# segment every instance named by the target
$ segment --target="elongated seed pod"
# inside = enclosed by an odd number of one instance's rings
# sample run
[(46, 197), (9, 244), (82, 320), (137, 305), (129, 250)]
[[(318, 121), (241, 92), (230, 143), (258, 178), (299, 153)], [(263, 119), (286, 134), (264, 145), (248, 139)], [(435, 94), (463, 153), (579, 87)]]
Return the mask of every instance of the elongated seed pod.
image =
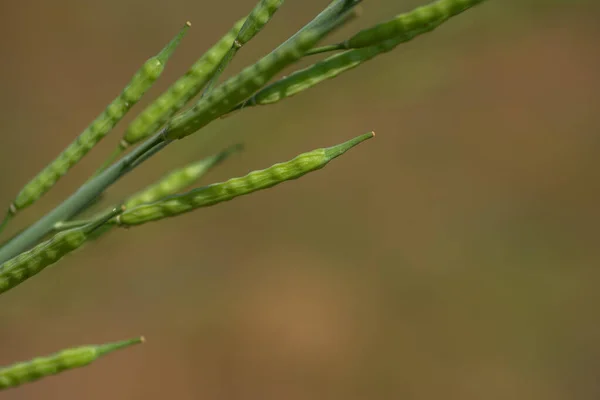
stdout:
[(90, 234), (111, 219), (123, 211), (120, 207), (101, 216), (87, 225), (82, 227), (59, 232), (50, 239), (19, 255), (3, 263), (0, 267), (0, 294), (1, 294), (13, 288), (59, 260), (67, 254), (78, 248), (88, 240)]
[(221, 61), (214, 75), (204, 90), (203, 95), (209, 93), (223, 71), (233, 58), (239, 49), (254, 37), (268, 22), (283, 3), (283, 0), (260, 0), (250, 13), (236, 37), (231, 47), (225, 56)]
[[(178, 193), (196, 182), (201, 178), (211, 169), (229, 157), (233, 153), (242, 149), (243, 145), (239, 144), (230, 147), (214, 155), (171, 172), (157, 182), (151, 185), (139, 192), (129, 197), (124, 203), (124, 208), (127, 209), (143, 204), (155, 202), (165, 197)], [(79, 228), (90, 224), (92, 220), (70, 220), (56, 223), (53, 230), (57, 232), (75, 228)], [(114, 226), (106, 224), (89, 235), (88, 240), (93, 240), (109, 231)]]
[(31, 360), (14, 364), (0, 369), (0, 390), (11, 388), (62, 372), (68, 370), (85, 366), (102, 356), (106, 355), (111, 352), (144, 342), (144, 337), (138, 337), (133, 339), (99, 345), (90, 345), (67, 349), (48, 356), (35, 358)]
[(290, 161), (274, 165), (266, 169), (252, 172), (245, 176), (231, 179), (227, 181), (192, 190), (184, 194), (171, 196), (155, 203), (143, 205), (133, 208), (118, 216), (115, 221), (118, 225), (125, 226), (137, 225), (179, 215), (201, 207), (211, 206), (221, 202), (231, 200), (236, 197), (249, 194), (256, 191), (269, 188), (283, 182), (298, 178), (308, 173), (322, 168), (332, 160), (358, 144), (374, 136), (372, 132), (360, 136), (341, 144), (327, 148), (314, 150), (300, 155)]
[(223, 161), (233, 153), (241, 149), (241, 145), (236, 145), (222, 151), (219, 153), (173, 171), (152, 185), (128, 198), (125, 202), (125, 209), (132, 208), (142, 204), (152, 203), (170, 195), (178, 193), (196, 182), (215, 166)]
[(181, 77), (135, 118), (129, 125), (119, 146), (117, 154), (128, 146), (139, 142), (154, 133), (173, 115), (177, 112), (191, 99), (196, 96), (214, 74), (219, 64), (232, 45), (246, 18), (242, 18), (223, 37), (191, 66), (185, 74)]
[(439, 0), (433, 3), (419, 7), (407, 13), (400, 14), (392, 19), (376, 25), (371, 28), (363, 30), (344, 42), (345, 48), (360, 48), (370, 46), (378, 43), (382, 41), (406, 35), (408, 40), (412, 39), (415, 35), (415, 31), (424, 32), (430, 31), (437, 27), (450, 18), (459, 14), (466, 10), (483, 2), (485, 0)]
[[(453, 16), (465, 10), (470, 6), (465, 5), (466, 1), (462, 2), (463, 9), (457, 6), (452, 8), (440, 3), (448, 3), (448, 0), (442, 0), (436, 3), (418, 8), (408, 13), (402, 15), (401, 21), (418, 21), (405, 25), (412, 30), (401, 31), (397, 36), (376, 42), (372, 45), (342, 52), (331, 56), (306, 68), (297, 71), (265, 87), (245, 102), (237, 106), (233, 110), (244, 108), (249, 106), (271, 104), (310, 88), (325, 80), (332, 79), (340, 74), (356, 67), (380, 54), (391, 51), (400, 44), (408, 41), (421, 34), (431, 31)], [(470, 0), (471, 6), (484, 0)], [(451, 3), (456, 3), (456, 0), (450, 0)], [(445, 11), (452, 11), (452, 14)]]
[(18, 210), (22, 209), (32, 204), (51, 188), (59, 179), (101, 140), (123, 117), (126, 113), (141, 97), (161, 74), (167, 61), (183, 37), (189, 26), (189, 22), (179, 33), (158, 55), (147, 60), (140, 70), (139, 69), (122, 92), (61, 154), (28, 183), (22, 189), (8, 211), (13, 214)]
[(227, 112), (236, 105), (247, 98), (263, 86), (277, 73), (287, 66), (299, 59), (331, 30), (337, 25), (337, 21), (345, 16), (357, 2), (356, 0), (343, 0), (331, 2), (333, 6), (329, 7), (304, 28), (290, 38), (277, 48), (256, 63), (246, 68), (237, 75), (229, 79), (202, 98), (195, 106), (183, 113), (173, 118), (168, 125), (165, 136), (168, 140), (180, 139), (196, 131)]
[(286, 77), (279, 80), (265, 87), (245, 102), (235, 107), (232, 111), (255, 105), (264, 105), (274, 103), (308, 89), (320, 83), (325, 80), (331, 79), (346, 71), (350, 70), (371, 59), (377, 55), (391, 50), (397, 46), (403, 40), (395, 39), (391, 39), (366, 48), (351, 50), (336, 54), (329, 57), (306, 68), (294, 72)]
[(241, 47), (254, 37), (268, 22), (279, 8), (283, 4), (284, 0), (260, 0), (250, 13), (247, 20), (246, 20), (239, 33), (234, 44), (235, 47)]

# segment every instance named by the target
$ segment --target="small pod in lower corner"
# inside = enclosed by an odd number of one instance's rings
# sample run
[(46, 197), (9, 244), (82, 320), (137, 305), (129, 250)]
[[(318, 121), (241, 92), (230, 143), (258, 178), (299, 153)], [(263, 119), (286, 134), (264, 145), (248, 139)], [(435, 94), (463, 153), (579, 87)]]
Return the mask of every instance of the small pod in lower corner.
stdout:
[(56, 234), (48, 240), (39, 244), (30, 250), (23, 253), (3, 263), (0, 267), (0, 294), (5, 292), (24, 282), (24, 281), (37, 274), (47, 267), (58, 261), (67, 254), (78, 248), (86, 242), (91, 234), (111, 219), (123, 212), (123, 208), (117, 208), (104, 214), (97, 219), (82, 227), (63, 231)]
[(138, 206), (126, 211), (114, 219), (119, 226), (128, 226), (137, 225), (179, 215), (203, 207), (210, 206), (261, 190), (266, 189), (286, 181), (296, 179), (308, 173), (322, 168), (335, 158), (362, 142), (373, 137), (375, 133), (371, 132), (360, 136), (341, 144), (327, 148), (318, 149), (302, 154), (287, 162), (276, 164), (266, 169), (252, 172), (245, 176), (233, 178), (223, 182), (192, 190), (184, 194), (171, 196), (157, 202)]
[(68, 349), (63, 350), (54, 354), (48, 356), (35, 358), (29, 361), (21, 362), (0, 369), (0, 390), (16, 387), (42, 378), (57, 374), (66, 370), (82, 367), (111, 352), (144, 342), (144, 337), (139, 337), (133, 339), (99, 345), (91, 345)]

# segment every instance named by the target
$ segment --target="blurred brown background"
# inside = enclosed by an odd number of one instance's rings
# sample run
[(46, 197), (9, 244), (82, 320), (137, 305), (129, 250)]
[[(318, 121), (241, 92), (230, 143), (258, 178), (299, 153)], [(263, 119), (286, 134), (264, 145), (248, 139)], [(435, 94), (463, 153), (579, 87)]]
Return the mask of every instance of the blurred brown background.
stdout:
[[(247, 149), (210, 174), (208, 184), (373, 130), (379, 135), (322, 170), (300, 180), (175, 219), (114, 232), (0, 299), (0, 365), (76, 345), (105, 342), (145, 334), (148, 344), (110, 356), (88, 367), (1, 394), (6, 399), (342, 399), (597, 399), (600, 395), (600, 318), (597, 313), (600, 251), (597, 242), (600, 213), (599, 145), (600, 57), (597, 1), (495, 0), (469, 11), (439, 29), (334, 80), (278, 104), (236, 114), (175, 145), (111, 189), (108, 202), (118, 200), (172, 169), (242, 140)], [(0, 203), (7, 205), (23, 184), (43, 167), (104, 108), (146, 58), (158, 51), (187, 19), (194, 24), (163, 77), (142, 105), (165, 88), (236, 20), (250, 10), (255, 0), (213, 2), (183, 0), (27, 1), (0, 2), (0, 169)], [(228, 71), (229, 75), (261, 56), (311, 18), (327, 0), (288, 1), (267, 28), (243, 50)], [(38, 204), (15, 219), (3, 237), (41, 216), (82, 183), (120, 139), (124, 122)], [(363, 17), (330, 40), (338, 39), (426, 1), (365, 1)]]

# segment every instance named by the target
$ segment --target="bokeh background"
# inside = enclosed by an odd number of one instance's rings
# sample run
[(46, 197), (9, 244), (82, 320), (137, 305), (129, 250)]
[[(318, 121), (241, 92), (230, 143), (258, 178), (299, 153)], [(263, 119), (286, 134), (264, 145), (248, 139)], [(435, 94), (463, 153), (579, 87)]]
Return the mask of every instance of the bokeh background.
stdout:
[[(144, 334), (148, 343), (110, 356), (93, 365), (1, 394), (4, 399), (287, 399), (597, 399), (600, 395), (600, 326), (599, 305), (600, 147), (600, 57), (597, 1), (495, 0), (473, 9), (434, 31), (331, 81), (278, 104), (243, 111), (177, 143), (109, 190), (106, 203), (114, 202), (175, 168), (241, 141), (247, 148), (210, 174), (204, 183), (223, 180), (375, 129), (378, 137), (303, 179), (175, 219), (111, 233), (0, 299), (0, 366), (75, 345), (106, 342)], [(238, 18), (252, 8), (254, 0), (212, 2), (183, 0), (17, 1), (0, 1), (0, 203), (8, 205), (17, 191), (85, 127), (119, 91), (143, 61), (158, 51), (187, 19), (194, 25), (161, 79), (136, 111), (175, 79)], [(265, 30), (239, 53), (228, 74), (259, 58), (316, 14), (327, 0), (288, 1)], [(14, 220), (4, 237), (40, 217), (86, 180), (119, 140), (124, 123), (34, 207)], [(365, 1), (363, 17), (334, 36), (333, 41), (426, 1)]]

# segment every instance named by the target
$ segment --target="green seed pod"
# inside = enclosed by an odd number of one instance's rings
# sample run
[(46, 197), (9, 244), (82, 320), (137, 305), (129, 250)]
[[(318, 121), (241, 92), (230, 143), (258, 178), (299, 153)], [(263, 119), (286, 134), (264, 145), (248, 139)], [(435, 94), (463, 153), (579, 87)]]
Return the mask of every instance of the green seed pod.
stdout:
[(430, 31), (452, 17), (457, 15), (470, 8), (483, 2), (485, 0), (440, 0), (433, 3), (417, 8), (410, 12), (401, 14), (390, 20), (379, 24), (371, 28), (363, 30), (344, 42), (344, 48), (360, 48), (370, 46), (378, 43), (382, 41), (406, 35), (406, 40), (410, 40), (415, 36), (415, 32), (421, 33)]
[(214, 85), (225, 68), (231, 61), (239, 49), (254, 37), (268, 22), (283, 3), (283, 0), (260, 0), (258, 4), (252, 10), (236, 37), (231, 47), (220, 63), (214, 75), (203, 92), (203, 96), (211, 91)]
[(284, 0), (260, 0), (251, 12), (241, 29), (234, 43), (235, 48), (240, 48), (250, 40), (267, 24), (274, 14), (280, 7), (283, 4)]
[(214, 74), (219, 64), (231, 47), (246, 18), (240, 20), (211, 48), (189, 68), (189, 70), (135, 118), (128, 127), (120, 144), (117, 155), (129, 145), (137, 143), (151, 135), (190, 100), (197, 95)]
[(221, 202), (227, 201), (239, 196), (246, 195), (256, 191), (269, 188), (285, 181), (296, 179), (308, 173), (322, 168), (333, 159), (343, 154), (351, 148), (364, 141), (373, 137), (375, 133), (371, 132), (360, 136), (339, 145), (302, 154), (287, 162), (274, 165), (266, 169), (252, 172), (245, 176), (231, 179), (227, 181), (192, 190), (184, 194), (171, 196), (157, 202), (136, 207), (129, 210), (115, 218), (118, 225), (127, 226), (137, 225), (179, 215), (201, 207), (211, 206)]
[(337, 26), (339, 19), (344, 17), (358, 1), (354, 0), (339, 0), (333, 2), (329, 7), (304, 28), (270, 53), (253, 65), (246, 68), (237, 75), (229, 79), (212, 91), (206, 96), (201, 98), (195, 106), (172, 119), (167, 127), (165, 135), (168, 140), (180, 139), (196, 131), (232, 109), (237, 104), (245, 100), (269, 81), (276, 74), (286, 67), (299, 59), (331, 30)]
[(51, 188), (60, 178), (86, 154), (120, 121), (127, 112), (141, 97), (147, 91), (162, 72), (168, 59), (172, 54), (189, 27), (189, 22), (179, 33), (158, 55), (147, 60), (142, 67), (134, 76), (122, 92), (65, 150), (22, 189), (9, 209), (9, 213), (14, 213), (32, 204)]
[(115, 216), (123, 212), (123, 208), (116, 208), (98, 218), (85, 226), (60, 232), (55, 235), (50, 239), (37, 245), (32, 249), (21, 254), (3, 263), (0, 267), (0, 294), (5, 292), (22, 283), (26, 280), (40, 272), (47, 267), (53, 264), (69, 253), (78, 248), (86, 242), (93, 231), (99, 228)]
[(261, 90), (245, 102), (235, 107), (232, 111), (255, 105), (264, 105), (274, 103), (310, 88), (325, 80), (331, 79), (344, 72), (352, 69), (382, 53), (390, 51), (403, 41), (399, 39), (390, 39), (382, 42), (376, 45), (361, 49), (351, 50), (333, 55), (304, 69), (299, 70), (294, 72), (288, 76), (277, 81)]
[(137, 344), (144, 343), (144, 337), (139, 337), (133, 339), (99, 345), (91, 345), (63, 350), (54, 354), (44, 357), (35, 358), (29, 361), (17, 363), (0, 369), (0, 390), (11, 388), (46, 377), (57, 374), (63, 371), (86, 366), (100, 357), (112, 352), (118, 350)]
[(140, 192), (133, 195), (125, 201), (125, 208), (129, 209), (143, 204), (152, 203), (170, 195), (178, 193), (196, 182), (215, 166), (226, 159), (233, 153), (241, 149), (241, 145), (236, 145), (224, 150), (217, 154), (173, 171), (155, 183)]
[[(356, 67), (380, 54), (390, 51), (400, 44), (408, 41), (421, 34), (431, 31), (451, 17), (463, 11), (470, 6), (465, 4), (471, 2), (471, 6), (484, 0), (455, 1), (442, 0), (436, 3), (422, 7), (402, 15), (404, 21), (418, 21), (408, 25), (412, 30), (402, 31), (392, 38), (375, 41), (372, 45), (347, 51), (333, 55), (304, 69), (296, 71), (288, 76), (277, 81), (261, 90), (245, 102), (235, 107), (232, 111), (255, 105), (262, 105), (274, 103), (312, 87), (325, 80), (332, 79), (340, 74)], [(324, 46), (323, 49), (328, 48), (343, 49), (354, 39), (350, 39), (340, 45)], [(312, 53), (318, 53), (320, 49), (315, 49)], [(455, 4), (462, 3), (462, 8)]]

